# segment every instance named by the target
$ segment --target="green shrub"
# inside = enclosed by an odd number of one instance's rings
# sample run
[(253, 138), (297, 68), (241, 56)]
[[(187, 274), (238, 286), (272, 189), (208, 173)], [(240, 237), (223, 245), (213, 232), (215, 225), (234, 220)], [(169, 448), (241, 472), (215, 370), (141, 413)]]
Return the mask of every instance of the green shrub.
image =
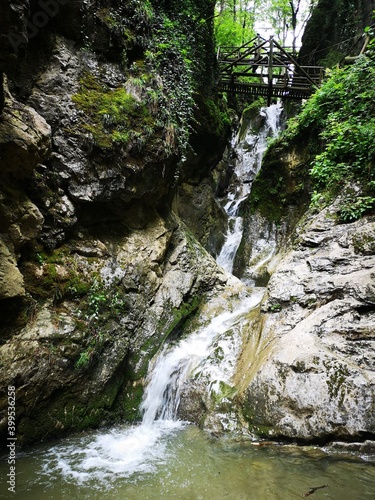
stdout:
[(289, 122), (287, 132), (279, 139), (286, 144), (293, 140), (308, 134), (315, 139), (319, 152), (312, 161), (310, 173), (313, 183), (314, 194), (312, 201), (316, 205), (318, 200), (328, 202), (346, 185), (356, 185), (361, 189), (357, 199), (352, 198), (341, 210), (339, 217), (341, 221), (349, 221), (360, 217), (374, 206), (375, 184), (375, 85), (375, 64), (372, 58), (364, 55), (359, 58), (356, 63), (345, 69), (338, 68), (330, 73), (327, 80), (306, 103), (299, 116)]

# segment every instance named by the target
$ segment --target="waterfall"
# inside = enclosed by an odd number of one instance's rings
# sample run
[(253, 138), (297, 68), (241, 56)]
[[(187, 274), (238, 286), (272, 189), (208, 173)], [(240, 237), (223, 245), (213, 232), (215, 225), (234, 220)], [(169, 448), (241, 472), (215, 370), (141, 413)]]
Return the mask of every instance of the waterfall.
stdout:
[[(52, 469), (72, 481), (83, 484), (90, 480), (97, 484), (111, 484), (114, 475), (129, 478), (136, 474), (151, 474), (158, 465), (165, 463), (168, 459), (167, 444), (172, 436), (188, 423), (178, 420), (180, 400), (185, 387), (191, 380), (200, 384), (199, 395), (204, 403), (212, 401), (228, 403), (228, 391), (235, 390), (232, 384), (240, 351), (243, 329), (247, 324), (247, 316), (251, 310), (259, 305), (264, 293), (262, 288), (248, 289), (244, 288), (239, 297), (221, 297), (219, 302), (222, 312), (215, 313), (218, 304), (212, 304), (211, 312), (205, 314), (212, 319), (185, 338), (167, 343), (150, 363), (141, 410), (143, 414), (142, 422), (137, 426), (113, 428), (108, 432), (82, 438), (81, 445), (78, 449), (71, 445), (55, 446), (45, 457), (44, 472), (49, 475)], [(230, 271), (242, 234), (243, 219), (239, 215), (240, 205), (250, 193), (251, 183), (259, 169), (267, 138), (277, 133), (277, 123), (281, 110), (278, 105), (261, 111), (266, 121), (258, 135), (248, 131), (241, 141), (237, 139), (234, 146), (238, 157), (235, 170), (235, 182), (228, 193), (225, 206), (230, 221), (227, 239), (218, 261)], [(231, 416), (218, 410), (215, 414), (225, 428), (232, 428)]]
[[(238, 336), (232, 334), (236, 327), (241, 327), (241, 318), (260, 302), (263, 293), (254, 293), (240, 301), (239, 305), (231, 312), (227, 311), (213, 318), (207, 326), (183, 339), (175, 345), (170, 346), (166, 345), (157, 357), (148, 375), (145, 393), (141, 408), (144, 413), (142, 424), (149, 427), (155, 420), (172, 421), (176, 420), (182, 387), (188, 378), (204, 377), (209, 383), (208, 390), (215, 391), (221, 382), (229, 383), (234, 370), (239, 348)], [(210, 357), (214, 349), (219, 349), (223, 355), (221, 360)], [(229, 331), (232, 335), (225, 335)]]
[[(257, 290), (244, 300), (231, 312), (225, 312), (217, 316), (205, 327), (172, 346), (166, 345), (157, 357), (148, 374), (144, 398), (141, 407), (144, 413), (142, 425), (150, 426), (156, 421), (176, 421), (182, 388), (187, 379), (203, 377), (210, 391), (217, 391), (221, 383), (230, 384), (239, 351), (239, 341), (240, 335), (233, 332), (245, 313), (248, 312), (260, 302), (264, 291)], [(251, 183), (261, 167), (262, 158), (267, 146), (267, 138), (277, 135), (282, 107), (277, 104), (266, 108), (261, 108), (260, 113), (264, 120), (263, 124), (257, 133), (253, 132), (250, 126), (243, 138), (238, 135), (232, 143), (237, 159), (231, 185), (226, 198), (224, 207), (228, 217), (228, 231), (225, 243), (217, 259), (218, 264), (225, 268), (228, 272), (232, 272), (234, 259), (242, 238), (243, 230), (243, 219), (239, 214), (241, 204), (251, 193)], [(223, 355), (219, 361), (215, 360), (211, 353), (219, 347)], [(226, 333), (232, 331), (232, 336)]]
[(255, 132), (249, 127), (244, 138), (236, 136), (232, 142), (232, 147), (234, 151), (234, 156), (237, 158), (231, 184), (229, 188), (228, 193), (223, 203), (223, 207), (228, 216), (228, 227), (225, 241), (220, 253), (217, 258), (217, 263), (232, 274), (234, 261), (235, 257), (243, 236), (243, 219), (239, 214), (242, 202), (247, 199), (251, 191), (251, 183), (259, 171), (262, 161), (263, 155), (267, 147), (267, 142), (268, 138), (277, 136), (279, 129), (279, 125), (282, 108), (280, 104), (276, 104), (269, 107), (261, 107), (260, 114), (264, 119), (264, 123), (259, 131)]
[[(167, 444), (172, 435), (188, 424), (177, 419), (180, 394), (184, 384), (191, 377), (200, 378), (206, 382), (209, 393), (218, 389), (220, 382), (229, 383), (233, 373), (239, 350), (240, 331), (246, 314), (260, 302), (262, 296), (260, 292), (241, 299), (233, 311), (227, 311), (215, 317), (204, 327), (175, 344), (166, 345), (157, 356), (149, 370), (143, 402), (141, 408), (144, 413), (141, 424), (127, 428), (116, 427), (107, 432), (96, 434), (93, 439), (89, 434), (82, 438), (79, 449), (73, 445), (58, 445), (50, 449), (44, 460), (44, 473), (49, 474), (57, 471), (71, 481), (84, 484), (91, 480), (94, 485), (111, 484), (115, 475), (128, 478), (134, 475), (152, 473), (156, 467), (168, 460)], [(219, 350), (223, 354), (221, 360), (212, 355), (214, 350)]]

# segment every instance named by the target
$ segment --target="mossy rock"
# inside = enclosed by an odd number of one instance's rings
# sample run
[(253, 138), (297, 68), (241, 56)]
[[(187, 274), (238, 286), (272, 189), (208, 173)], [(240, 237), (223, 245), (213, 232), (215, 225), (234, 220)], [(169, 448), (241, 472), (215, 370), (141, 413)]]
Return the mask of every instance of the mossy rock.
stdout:
[(104, 149), (113, 147), (116, 144), (125, 146), (147, 130), (148, 135), (155, 125), (155, 123), (145, 103), (141, 103), (132, 95), (127, 92), (124, 87), (119, 87), (115, 89), (110, 89), (90, 73), (85, 73), (80, 82), (80, 92), (72, 96), (72, 100), (76, 105), (84, 114), (84, 118), (82, 118), (82, 125), (85, 130), (91, 134), (97, 146)]
[(287, 146), (281, 142), (275, 141), (266, 152), (262, 164), (262, 168), (254, 180), (249, 201), (243, 204), (242, 212), (253, 213), (257, 212), (271, 222), (280, 223), (285, 217), (291, 208), (297, 207), (301, 213), (306, 209), (310, 201), (309, 161), (310, 157), (308, 148), (308, 144), (304, 145), (300, 145), (290, 144)]

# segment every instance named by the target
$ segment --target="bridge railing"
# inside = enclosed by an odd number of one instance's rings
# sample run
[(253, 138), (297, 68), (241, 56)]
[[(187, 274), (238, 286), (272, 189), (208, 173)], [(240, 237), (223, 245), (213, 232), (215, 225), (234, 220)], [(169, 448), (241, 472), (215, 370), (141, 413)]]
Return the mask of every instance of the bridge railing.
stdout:
[(268, 95), (268, 97), (284, 95), (293, 98), (304, 98), (311, 94), (322, 81), (324, 74), (324, 68), (317, 66), (300, 66), (288, 47), (283, 47), (271, 38), (267, 41), (261, 37), (257, 37), (239, 47), (228, 46), (220, 47), (217, 54), (221, 73), (220, 86), (230, 92), (247, 93), (263, 95)]

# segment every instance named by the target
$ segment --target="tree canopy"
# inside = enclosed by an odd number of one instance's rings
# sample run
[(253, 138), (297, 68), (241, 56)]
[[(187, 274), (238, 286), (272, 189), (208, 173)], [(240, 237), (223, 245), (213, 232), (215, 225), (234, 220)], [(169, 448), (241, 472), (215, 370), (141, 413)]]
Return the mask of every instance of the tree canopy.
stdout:
[(268, 31), (283, 45), (289, 43), (295, 52), (297, 48), (298, 40), (301, 35), (307, 21), (317, 0), (219, 0), (216, 5), (215, 30), (217, 45), (222, 46), (239, 46), (254, 37), (257, 31), (263, 32)]

